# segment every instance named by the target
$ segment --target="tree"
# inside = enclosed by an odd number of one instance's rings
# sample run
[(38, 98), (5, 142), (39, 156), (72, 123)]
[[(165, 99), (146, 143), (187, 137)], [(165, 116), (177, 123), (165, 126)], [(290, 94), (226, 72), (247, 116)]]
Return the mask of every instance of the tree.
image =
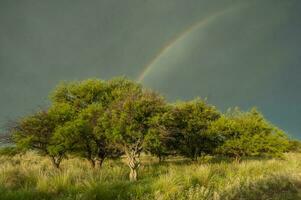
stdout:
[(171, 131), (174, 124), (171, 113), (173, 106), (168, 104), (167, 104), (163, 112), (159, 114), (152, 118), (151, 122), (150, 120), (151, 127), (148, 134), (146, 135), (145, 150), (155, 156), (159, 159), (159, 162), (163, 161), (167, 156), (171, 155), (175, 155), (177, 147), (175, 146), (176, 142), (176, 138), (174, 136), (172, 131)]
[(90, 79), (83, 81), (69, 82), (71, 83), (65, 82), (59, 84), (50, 96), (53, 103), (62, 103), (67, 104), (77, 111), (77, 115), (74, 120), (67, 123), (56, 131), (55, 137), (55, 141), (57, 141), (57, 147), (60, 147), (64, 149), (68, 148), (71, 153), (74, 153), (88, 159), (93, 167), (97, 161), (99, 166), (101, 166), (105, 158), (110, 157), (117, 157), (121, 155), (121, 151), (115, 148), (108, 140), (105, 135), (105, 131), (102, 126), (97, 124), (97, 122), (113, 103), (125, 97), (129, 92), (141, 92), (141, 86), (132, 81), (122, 78), (116, 78), (108, 81), (103, 81), (95, 79)]
[(267, 121), (263, 116), (258, 110), (254, 108), (247, 112), (243, 112), (236, 108), (233, 110), (229, 110), (228, 113), (221, 118), (212, 125), (211, 130), (220, 136), (220, 146), (216, 149), (216, 153), (233, 157), (237, 160), (244, 156), (281, 156), (283, 152), (285, 152), (288, 147), (288, 140), (286, 137), (284, 132)]
[(63, 103), (67, 104), (71, 106), (76, 110), (79, 111), (91, 104), (98, 102), (102, 103), (106, 102), (106, 89), (107, 91), (106, 83), (103, 81), (95, 79), (89, 79), (84, 81), (64, 82), (61, 83), (51, 92), (50, 97), (52, 103)]
[(130, 180), (133, 181), (137, 180), (137, 171), (140, 165), (140, 153), (144, 148), (146, 143), (147, 135), (150, 134), (151, 125), (151, 121), (153, 117), (155, 117), (165, 110), (165, 102), (163, 98), (156, 94), (152, 92), (148, 91), (134, 91), (131, 93), (127, 93), (126, 97), (114, 103), (103, 118), (99, 121), (106, 131), (107, 135), (115, 144), (121, 151), (125, 152), (126, 157), (128, 165), (130, 169)]
[(91, 164), (94, 168), (97, 162), (100, 168), (105, 158), (109, 157), (112, 158), (120, 156), (121, 152), (119, 151), (109, 142), (104, 133), (97, 125), (100, 116), (104, 114), (104, 111), (101, 104), (95, 103), (90, 105), (81, 111), (75, 119), (66, 123), (62, 126), (57, 129), (53, 139), (57, 142), (57, 146), (60, 146), (64, 149), (68, 149), (70, 154), (71, 153), (75, 154), (87, 159)]
[(113, 79), (106, 81), (95, 79), (90, 79), (82, 81), (66, 82), (61, 83), (51, 92), (50, 97), (52, 103), (66, 103), (70, 105), (75, 109), (80, 111), (90, 105), (95, 103), (100, 104), (103, 108), (105, 110), (114, 102), (124, 98), (128, 93), (135, 92), (142, 92), (142, 86), (134, 82), (123, 77), (118, 77)]
[(168, 138), (165, 137), (158, 129), (154, 128), (155, 129), (150, 129), (148, 134), (146, 135), (145, 140), (145, 151), (150, 153), (155, 156), (159, 159), (159, 162), (161, 162), (166, 159), (164, 158), (169, 155), (171, 155), (167, 146), (167, 142)]
[(181, 155), (185, 156), (194, 160), (203, 153), (208, 153), (212, 152), (212, 146), (215, 139), (209, 134), (208, 129), (211, 123), (216, 120), (220, 117), (220, 113), (212, 106), (207, 104), (203, 101), (199, 99), (195, 99), (195, 100), (187, 102), (182, 102), (175, 104), (173, 108), (167, 117), (169, 120), (166, 121), (166, 126), (172, 133), (175, 142), (173, 146), (177, 152)]
[(10, 156), (8, 157), (14, 156), (18, 154), (19, 154), (23, 153), (21, 149), (19, 149), (14, 146), (4, 146), (0, 147), (0, 156)]
[(94, 79), (60, 83), (50, 95), (51, 104), (48, 109), (42, 110), (16, 121), (10, 129), (18, 148), (25, 149), (34, 149), (41, 153), (50, 157), (54, 166), (58, 168), (63, 158), (70, 154), (83, 157), (90, 161), (92, 166), (101, 166), (105, 159), (118, 157), (122, 154), (125, 154), (130, 171), (130, 180), (137, 180), (137, 171), (140, 165), (140, 155), (142, 151), (150, 153), (158, 157), (161, 162), (165, 156), (177, 154), (196, 160), (202, 153), (209, 154), (215, 153), (234, 157), (238, 159), (243, 156), (281, 156), (283, 152), (298, 148), (299, 143), (287, 139), (284, 132), (267, 121), (260, 112), (255, 109), (244, 113), (238, 109), (231, 110), (222, 116), (215, 107), (200, 99), (168, 105), (161, 96), (151, 91), (143, 89), (141, 85), (121, 77), (105, 81)]
[(13, 135), (13, 139), (16, 143), (18, 148), (25, 149), (32, 149), (36, 150), (41, 154), (49, 156), (51, 160), (53, 165), (57, 168), (59, 168), (61, 161), (65, 157), (67, 149), (64, 149), (57, 145), (56, 141), (52, 138), (57, 127), (63, 124), (72, 119), (75, 113), (69, 105), (65, 104), (55, 104), (48, 110), (39, 111), (30, 116), (25, 117), (15, 123), (15, 124), (11, 129), (11, 134)]
[(289, 146), (288, 151), (293, 152), (301, 152), (301, 142), (298, 140), (289, 140)]

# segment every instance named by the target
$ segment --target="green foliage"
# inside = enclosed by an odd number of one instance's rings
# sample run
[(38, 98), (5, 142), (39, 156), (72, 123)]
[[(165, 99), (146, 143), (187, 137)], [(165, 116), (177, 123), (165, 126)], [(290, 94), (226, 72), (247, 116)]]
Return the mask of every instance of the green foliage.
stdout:
[(57, 141), (52, 138), (56, 129), (74, 117), (75, 111), (67, 104), (62, 103), (58, 103), (53, 105), (48, 111), (39, 111), (30, 116), (22, 118), (20, 121), (16, 122), (16, 124), (11, 130), (11, 134), (13, 135), (13, 139), (16, 143), (17, 147), (23, 149), (33, 149), (37, 150), (44, 155), (50, 156), (55, 166), (58, 167), (63, 157), (65, 157), (66, 149), (64, 149), (60, 146), (56, 145)]
[(114, 78), (110, 80), (107, 81), (107, 90), (109, 102), (107, 105), (108, 107), (112, 103), (120, 101), (121, 101), (129, 96), (127, 95), (137, 94), (141, 93), (143, 89), (141, 85), (136, 83), (136, 82), (121, 77), (119, 78)]
[(56, 147), (61, 147), (61, 149), (67, 149), (69, 153), (81, 156), (89, 160), (94, 168), (95, 165), (97, 161), (100, 167), (105, 158), (110, 157), (110, 158), (115, 157), (120, 155), (120, 153), (107, 138), (104, 131), (100, 129), (97, 125), (99, 118), (104, 114), (104, 110), (101, 104), (95, 103), (88, 106), (81, 111), (75, 119), (64, 124), (64, 126), (59, 127), (56, 131), (53, 138), (57, 143)]
[(151, 127), (151, 121), (153, 117), (154, 117), (164, 110), (165, 102), (161, 97), (156, 94), (151, 92), (145, 91), (145, 92), (130, 94), (124, 99), (112, 105), (112, 106), (108, 113), (107, 111), (105, 117), (101, 121), (106, 129), (108, 137), (111, 137), (113, 141), (114, 141), (123, 148), (130, 149), (136, 148), (142, 150), (143, 145), (145, 137)]
[(14, 146), (4, 146), (6, 147), (1, 147), (0, 150), (0, 156), (14, 156), (18, 154), (22, 153), (22, 150)]
[(288, 151), (291, 152), (301, 152), (301, 141), (297, 140), (290, 140), (289, 143)]
[(167, 142), (168, 138), (166, 138), (165, 132), (162, 133), (159, 129), (155, 128), (151, 128), (148, 133), (145, 137), (145, 144), (144, 142), (145, 151), (150, 153), (153, 155), (157, 156), (159, 160), (159, 162), (163, 161), (165, 158), (166, 157), (171, 154), (171, 153), (167, 145), (168, 145)]
[(70, 105), (79, 110), (95, 102), (101, 102), (105, 101), (104, 97), (106, 97), (105, 92), (106, 94), (106, 86), (105, 82), (100, 80), (94, 79), (90, 79), (83, 81), (69, 82), (71, 83), (65, 82), (63, 82), (58, 85), (54, 91), (50, 94), (50, 98), (52, 102), (63, 103), (65, 103)]
[(144, 146), (146, 151), (159, 158), (159, 162), (163, 161), (167, 156), (171, 155), (175, 155), (176, 153), (174, 146), (176, 142), (176, 138), (174, 137), (172, 129), (174, 124), (171, 113), (173, 106), (167, 104), (162, 112), (151, 119), (150, 122), (151, 126), (147, 135), (146, 134), (145, 144)]
[(54, 129), (55, 127), (55, 122), (51, 120), (51, 118), (49, 114), (45, 111), (40, 111), (32, 115), (24, 118), (19, 121), (17, 125), (13, 128), (12, 132), (14, 141), (16, 142), (17, 146), (21, 148), (36, 149), (44, 153), (47, 153), (47, 148)]
[(118, 158), (124, 153), (127, 159), (127, 163), (130, 168), (130, 179), (137, 180), (137, 170), (140, 165), (140, 152), (147, 152), (158, 157), (160, 161), (171, 155), (180, 155), (196, 161), (199, 156), (214, 155), (218, 154), (225, 156), (240, 158), (244, 156), (260, 157), (264, 156), (281, 157), (285, 151), (300, 151), (300, 142), (288, 140), (284, 132), (267, 121), (260, 112), (254, 109), (244, 113), (238, 109), (231, 110), (224, 114), (220, 113), (215, 107), (200, 99), (172, 104), (167, 104), (163, 97), (153, 91), (147, 90), (135, 82), (122, 77), (104, 81), (105, 80), (90, 79), (82, 81), (64, 82), (58, 85), (50, 95), (51, 103), (49, 108), (37, 112), (21, 119), (13, 125), (10, 131), (18, 149), (35, 149), (40, 153), (51, 158), (54, 165), (58, 168), (63, 158), (68, 155), (77, 156), (87, 159), (94, 167), (97, 162), (100, 167), (106, 158)]
[(104, 81), (96, 79), (90, 79), (82, 81), (64, 82), (60, 83), (50, 95), (50, 98), (52, 102), (66, 103), (71, 105), (76, 109), (80, 110), (94, 103), (101, 104), (106, 109), (112, 102), (117, 101), (124, 98), (128, 93), (134, 92), (138, 92), (142, 90), (141, 86), (134, 82), (127, 79), (120, 77), (122, 78), (115, 78), (108, 81)]
[[(144, 148), (147, 140), (155, 137), (154, 132), (150, 132), (152, 125), (151, 120), (155, 117), (164, 111), (165, 107), (165, 103), (164, 99), (155, 93), (148, 91), (134, 91), (126, 96), (124, 99), (115, 103), (106, 114), (100, 121), (102, 125), (106, 131), (107, 135), (116, 145), (120, 150), (124, 151), (126, 155), (128, 160), (128, 164), (131, 170), (130, 178), (133, 180), (137, 179), (137, 170), (140, 165), (139, 157), (141, 152)], [(147, 137), (148, 134), (152, 134), (152, 137)]]
[(248, 112), (243, 112), (237, 109), (233, 110), (230, 110), (226, 115), (222, 117), (213, 124), (212, 123), (211, 131), (219, 135), (220, 140), (220, 144), (216, 151), (218, 153), (239, 158), (243, 156), (280, 156), (287, 150), (288, 146), (288, 140), (285, 136), (284, 132), (270, 123), (255, 109), (253, 109)]
[(220, 113), (216, 109), (216, 108), (199, 99), (191, 101), (178, 103), (171, 109), (169, 114), (165, 115), (166, 119), (166, 125), (174, 138), (174, 145), (175, 150), (181, 155), (188, 157), (194, 160), (203, 153), (211, 153), (214, 145), (215, 147), (215, 138), (209, 131), (210, 124), (216, 120), (220, 117)]
[(108, 110), (112, 104), (127, 95), (128, 92), (133, 91), (139, 91), (142, 87), (133, 82), (123, 78), (117, 78), (106, 82), (92, 79), (84, 81), (67, 83), (63, 83), (56, 88), (51, 96), (53, 102), (60, 103), (66, 103), (78, 111), (75, 119), (67, 123), (56, 131), (55, 140), (58, 141), (57, 146), (61, 147), (62, 149), (67, 148), (69, 152), (87, 158), (94, 167), (97, 160), (100, 166), (106, 157), (115, 157), (120, 155), (121, 151), (117, 149), (105, 134), (102, 123), (100, 120)]

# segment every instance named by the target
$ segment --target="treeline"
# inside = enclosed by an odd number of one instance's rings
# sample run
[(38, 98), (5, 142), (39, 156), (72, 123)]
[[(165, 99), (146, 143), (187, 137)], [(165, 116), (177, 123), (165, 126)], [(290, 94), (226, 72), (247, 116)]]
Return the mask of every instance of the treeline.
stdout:
[(69, 155), (82, 157), (90, 161), (92, 167), (101, 166), (105, 158), (115, 158), (125, 155), (130, 171), (130, 180), (137, 180), (137, 171), (140, 165), (140, 152), (150, 153), (158, 157), (161, 162), (166, 156), (179, 155), (195, 160), (202, 155), (222, 155), (239, 159), (244, 156), (279, 156), (293, 148), (298, 148), (299, 142), (290, 141), (284, 132), (280, 129), (268, 122), (258, 110), (254, 109), (244, 113), (238, 109), (231, 109), (225, 113), (221, 113), (213, 106), (198, 98), (191, 101), (169, 103), (156, 92), (143, 88), (140, 84), (123, 78), (117, 78), (106, 81), (93, 79), (75, 82), (64, 82), (58, 85), (50, 95), (51, 105), (47, 108), (20, 119), (10, 125), (9, 130), (18, 149), (33, 149), (50, 158), (54, 166), (59, 168), (61, 161)]

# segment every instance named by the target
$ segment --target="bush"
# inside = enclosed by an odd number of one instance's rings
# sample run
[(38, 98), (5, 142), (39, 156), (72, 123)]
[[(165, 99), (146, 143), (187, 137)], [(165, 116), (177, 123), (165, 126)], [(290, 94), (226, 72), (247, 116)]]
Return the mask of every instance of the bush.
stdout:
[(253, 109), (247, 112), (243, 112), (237, 109), (231, 111), (211, 125), (211, 131), (219, 135), (220, 141), (215, 153), (237, 158), (238, 159), (244, 156), (262, 156), (281, 157), (287, 150), (289, 146), (289, 141), (284, 132), (278, 128), (267, 121), (260, 112), (255, 109)]
[(18, 147), (11, 146), (7, 146), (5, 147), (1, 147), (0, 150), (0, 156), (14, 156), (23, 152), (22, 150), (17, 148)]

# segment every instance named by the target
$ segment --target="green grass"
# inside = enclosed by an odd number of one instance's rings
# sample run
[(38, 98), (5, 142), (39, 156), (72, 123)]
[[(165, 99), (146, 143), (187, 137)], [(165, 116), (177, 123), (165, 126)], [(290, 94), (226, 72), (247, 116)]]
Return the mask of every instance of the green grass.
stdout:
[(82, 199), (86, 200), (101, 199), (125, 199), (138, 200), (159, 199), (166, 200), (170, 199), (189, 200), (203, 199), (222, 200), (233, 200), (240, 199), (249, 200), (272, 199), (296, 200), (301, 199), (300, 193), (301, 185), (301, 154), (287, 154), (284, 159), (256, 160), (246, 160), (239, 163), (235, 162), (231, 162), (226, 159), (209, 159), (203, 158), (198, 163), (194, 163), (181, 159), (172, 159), (160, 164), (154, 158), (147, 156), (143, 156), (143, 164), (139, 170), (139, 180), (134, 183), (128, 181), (128, 174), (129, 170), (122, 160), (106, 160), (102, 169), (91, 169), (89, 163), (84, 160), (75, 158), (63, 161), (61, 170), (54, 169), (47, 158), (39, 156), (32, 152), (29, 152), (24, 155), (17, 155), (13, 157), (0, 157), (0, 200), (13, 199), (32, 199), (36, 200), (41, 199), (59, 199), (63, 200), (68, 199)]

